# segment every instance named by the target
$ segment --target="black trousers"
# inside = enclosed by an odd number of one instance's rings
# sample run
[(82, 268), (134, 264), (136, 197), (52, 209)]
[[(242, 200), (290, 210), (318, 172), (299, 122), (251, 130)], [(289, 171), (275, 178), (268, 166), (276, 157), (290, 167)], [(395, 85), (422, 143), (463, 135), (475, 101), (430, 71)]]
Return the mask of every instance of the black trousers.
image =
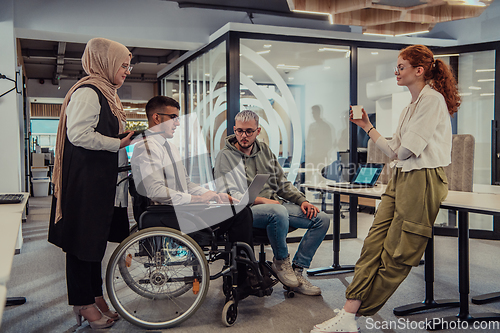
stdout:
[(95, 303), (95, 297), (103, 296), (102, 281), (101, 262), (94, 262), (82, 261), (72, 254), (66, 253), (66, 276), (69, 305), (79, 306), (92, 304)]
[(239, 242), (244, 242), (248, 244), (253, 249), (253, 217), (251, 209), (248, 207), (246, 207), (236, 215), (216, 225), (218, 228), (216, 231), (217, 234), (223, 234), (227, 232), (230, 243)]

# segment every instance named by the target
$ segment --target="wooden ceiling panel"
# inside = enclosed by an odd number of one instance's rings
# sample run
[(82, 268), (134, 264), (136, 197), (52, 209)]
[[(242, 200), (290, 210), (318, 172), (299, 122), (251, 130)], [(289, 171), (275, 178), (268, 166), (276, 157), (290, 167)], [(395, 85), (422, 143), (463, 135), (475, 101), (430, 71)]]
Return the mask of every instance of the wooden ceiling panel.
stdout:
[(479, 16), (489, 5), (493, 0), (422, 0), (409, 3), (398, 1), (364, 0), (289, 0), (291, 10), (319, 13), (330, 15), (330, 22), (334, 24), (362, 26), (364, 33), (391, 35), (407, 34), (430, 31), (437, 23), (463, 19)]

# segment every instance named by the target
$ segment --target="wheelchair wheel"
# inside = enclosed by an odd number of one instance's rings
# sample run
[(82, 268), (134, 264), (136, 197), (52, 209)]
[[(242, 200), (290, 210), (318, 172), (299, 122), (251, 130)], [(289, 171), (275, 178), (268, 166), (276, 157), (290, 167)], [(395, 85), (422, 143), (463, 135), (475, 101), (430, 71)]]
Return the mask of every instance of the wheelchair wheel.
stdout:
[(138, 225), (136, 222), (135, 224), (131, 226), (129, 230), (129, 234), (132, 234), (138, 231)]
[(131, 235), (120, 244), (111, 256), (106, 273), (106, 286), (110, 300), (118, 313), (124, 318), (135, 325), (148, 329), (163, 329), (177, 325), (190, 317), (201, 305), (208, 290), (210, 275), (207, 260), (199, 245), (190, 237), (174, 229), (159, 227), (161, 228), (149, 228), (138, 232)]
[(234, 301), (235, 300), (229, 300), (225, 305), (222, 312), (222, 321), (227, 327), (233, 326), (236, 321), (237, 317), (237, 307)]

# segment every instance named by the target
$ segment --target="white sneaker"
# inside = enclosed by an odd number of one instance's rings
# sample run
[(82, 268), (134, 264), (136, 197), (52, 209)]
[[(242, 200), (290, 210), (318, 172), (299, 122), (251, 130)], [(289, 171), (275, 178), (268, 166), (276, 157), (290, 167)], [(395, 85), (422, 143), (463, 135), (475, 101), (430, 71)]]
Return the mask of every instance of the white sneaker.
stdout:
[(321, 290), (319, 287), (315, 286), (307, 279), (303, 276), (303, 269), (301, 268), (296, 268), (295, 267), (294, 272), (299, 283), (299, 286), (292, 289), (296, 292), (303, 293), (301, 294), (312, 296), (316, 296), (321, 295)]
[(356, 333), (360, 331), (355, 318), (355, 314), (345, 312), (345, 309), (340, 310), (336, 309), (334, 310), (337, 314), (336, 316), (320, 324), (314, 326), (310, 333)]
[(276, 260), (274, 257), (272, 267), (281, 283), (289, 287), (298, 287), (300, 283), (299, 282), (292, 268), (290, 261), (290, 256), (288, 255), (285, 259), (281, 260)]

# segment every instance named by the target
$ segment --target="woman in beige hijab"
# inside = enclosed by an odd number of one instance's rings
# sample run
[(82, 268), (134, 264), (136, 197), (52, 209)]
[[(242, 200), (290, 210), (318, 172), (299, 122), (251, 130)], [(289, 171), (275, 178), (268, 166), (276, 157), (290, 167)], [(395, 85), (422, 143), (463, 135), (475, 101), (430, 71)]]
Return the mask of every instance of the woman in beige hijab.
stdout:
[(66, 252), (66, 270), (68, 297), (69, 304), (72, 306), (79, 326), (83, 318), (89, 321), (91, 328), (104, 328), (112, 326), (119, 314), (111, 311), (103, 298), (101, 263), (111, 231), (111, 223), (113, 219), (118, 163), (118, 150), (130, 144), (132, 133), (120, 140), (116, 136), (123, 131), (125, 124), (125, 114), (117, 92), (130, 72), (131, 53), (124, 45), (104, 38), (94, 38), (88, 42), (82, 57), (82, 65), (88, 75), (77, 82), (68, 92), (62, 106), (57, 136), (55, 165), (53, 178), (54, 190), (48, 240)]

